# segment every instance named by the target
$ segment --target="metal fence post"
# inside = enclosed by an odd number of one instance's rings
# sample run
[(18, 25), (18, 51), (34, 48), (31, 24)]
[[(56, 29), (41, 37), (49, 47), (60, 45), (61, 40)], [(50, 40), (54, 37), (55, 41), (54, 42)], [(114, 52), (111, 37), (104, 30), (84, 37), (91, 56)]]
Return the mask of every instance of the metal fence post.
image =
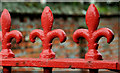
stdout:
[(44, 67), (44, 73), (52, 73), (52, 68), (50, 67)]
[[(102, 55), (98, 52), (97, 48), (98, 50), (98, 44), (99, 46), (98, 42), (100, 38), (104, 36), (105, 37), (107, 38), (107, 43), (109, 43), (113, 40), (114, 36), (114, 33), (112, 32), (113, 31), (107, 28), (102, 28), (97, 30), (97, 28), (99, 24), (100, 17), (97, 9), (94, 4), (91, 4), (88, 9), (86, 15), (86, 25), (88, 26), (88, 30), (86, 29), (79, 29), (74, 32), (73, 36), (73, 40), (77, 43), (79, 42), (79, 37), (84, 37), (88, 42), (88, 51), (85, 55), (85, 59), (88, 60), (92, 61), (93, 60), (102, 60)], [(96, 69), (89, 69), (90, 71), (90, 73), (98, 73), (98, 70)]]
[(11, 67), (9, 66), (3, 66), (3, 73), (11, 73)]
[[(2, 32), (0, 34), (1, 35), (3, 36), (0, 36), (0, 40), (2, 41), (2, 49), (0, 53), (1, 57), (1, 59), (12, 58), (16, 57), (15, 56), (11, 49), (11, 42), (13, 38), (15, 38), (17, 43), (20, 43), (22, 39), (22, 34), (18, 31), (16, 30), (10, 31), (11, 23), (11, 18), (9, 13), (7, 9), (4, 9), (2, 13), (0, 21), (2, 29)], [(3, 72), (6, 73), (11, 73), (11, 67), (9, 66), (3, 66)]]
[[(33, 30), (30, 34), (30, 41), (34, 43), (35, 42), (35, 38), (38, 37), (41, 39), (43, 48), (42, 52), (40, 54), (40, 58), (45, 59), (51, 59), (55, 58), (55, 54), (52, 50), (51, 48), (52, 46), (52, 40), (56, 37), (58, 37), (59, 38), (61, 43), (65, 41), (66, 39), (66, 35), (64, 31), (60, 29), (56, 29), (51, 31), (53, 23), (53, 19), (54, 20), (52, 12), (48, 6), (46, 6), (42, 13), (41, 20), (41, 24), (43, 28), (43, 30), (39, 29), (37, 29)], [(52, 72), (52, 68), (48, 67), (45, 67), (44, 69), (44, 73), (51, 73)]]

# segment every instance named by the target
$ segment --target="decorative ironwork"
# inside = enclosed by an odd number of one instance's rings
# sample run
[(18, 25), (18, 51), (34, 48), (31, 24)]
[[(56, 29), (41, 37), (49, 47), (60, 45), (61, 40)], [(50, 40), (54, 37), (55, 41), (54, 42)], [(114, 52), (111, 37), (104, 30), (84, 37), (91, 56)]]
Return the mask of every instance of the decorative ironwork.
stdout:
[(87, 29), (79, 29), (74, 32), (73, 36), (73, 40), (77, 43), (79, 42), (79, 38), (82, 37), (84, 37), (88, 42), (88, 51), (85, 56), (85, 59), (94, 60), (101, 60), (102, 59), (102, 55), (99, 53), (97, 49), (98, 49), (98, 42), (100, 38), (104, 36), (105, 37), (107, 38), (107, 43), (109, 43), (113, 40), (114, 36), (114, 33), (108, 28), (103, 28), (96, 30), (99, 24), (100, 17), (97, 9), (94, 4), (91, 4), (88, 9), (86, 15), (86, 23), (88, 27), (88, 31)]
[(16, 43), (20, 43), (22, 39), (22, 35), (19, 31), (15, 30), (10, 31), (11, 23), (11, 18), (9, 13), (7, 9), (4, 9), (2, 13), (1, 17), (0, 21), (1, 19), (0, 23), (1, 21), (2, 32), (0, 32), (0, 36), (2, 43), (2, 49), (0, 53), (1, 57), (4, 58), (8, 58), (15, 57), (14, 53), (11, 51), (11, 42), (14, 37), (16, 39)]
[(102, 59), (102, 55), (98, 52), (98, 42), (100, 38), (104, 36), (105, 37), (107, 38), (107, 42), (109, 43), (113, 40), (114, 36), (113, 31), (107, 28), (105, 28), (97, 29), (99, 23), (100, 17), (98, 12), (97, 9), (94, 4), (91, 4), (88, 9), (86, 15), (86, 23), (88, 27), (88, 31), (87, 29), (79, 29), (74, 32), (73, 36), (73, 40), (77, 43), (79, 43), (79, 39), (80, 37), (84, 37), (88, 42), (88, 51), (85, 56), (85, 59), (76, 58), (74, 59), (64, 58), (66, 59), (56, 59), (55, 57), (55, 53), (51, 50), (52, 44), (52, 40), (56, 37), (58, 37), (59, 38), (61, 43), (65, 41), (66, 39), (66, 35), (64, 31), (60, 29), (56, 29), (51, 31), (53, 23), (53, 16), (52, 12), (48, 6), (46, 7), (45, 8), (42, 14), (41, 19), (43, 30), (39, 29), (37, 29), (33, 30), (30, 34), (30, 41), (34, 43), (37, 36), (38, 37), (41, 39), (43, 48), (43, 49), (40, 55), (40, 58), (13, 58), (15, 57), (13, 52), (11, 50), (11, 42), (12, 38), (16, 38), (16, 42), (19, 43), (21, 42), (22, 38), (22, 34), (18, 31), (16, 30), (10, 31), (11, 22), (11, 18), (9, 13), (5, 8), (4, 11), (2, 13), (0, 21), (2, 29), (2, 31), (0, 31), (0, 39), (2, 42), (2, 51), (0, 52), (0, 56), (2, 56), (2, 58), (0, 60), (0, 65), (3, 66), (3, 73), (11, 73), (11, 67), (27, 67), (25, 66), (32, 67), (43, 67), (44, 69), (44, 73), (52, 73), (52, 68), (76, 68), (87, 69), (91, 70), (88, 72), (93, 73), (98, 73), (98, 69), (107, 69), (120, 72), (120, 65), (118, 61), (114, 61), (100, 60)]
[(40, 38), (42, 42), (43, 50), (41, 54), (40, 53), (40, 58), (51, 58), (49, 59), (54, 58), (55, 58), (55, 54), (51, 49), (52, 45), (52, 41), (55, 37), (59, 37), (61, 43), (65, 41), (66, 39), (66, 35), (64, 31), (60, 29), (56, 29), (51, 31), (53, 23), (53, 16), (52, 12), (48, 6), (46, 7), (45, 8), (42, 13), (41, 20), (41, 22), (43, 29), (44, 30), (38, 29), (33, 30), (30, 34), (30, 41), (34, 43), (35, 42), (35, 38), (38, 37)]

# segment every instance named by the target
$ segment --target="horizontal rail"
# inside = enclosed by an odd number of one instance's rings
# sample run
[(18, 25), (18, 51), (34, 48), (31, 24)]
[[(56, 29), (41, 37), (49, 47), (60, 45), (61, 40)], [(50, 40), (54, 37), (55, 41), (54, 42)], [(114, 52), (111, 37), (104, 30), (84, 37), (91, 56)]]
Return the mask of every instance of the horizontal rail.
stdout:
[(118, 61), (114, 61), (100, 60), (96, 60), (92, 61), (83, 59), (75, 58), (71, 59), (73, 58), (69, 59), (71, 58), (57, 59), (45, 59), (41, 58), (43, 59), (37, 58), (9, 58), (7, 59), (1, 59), (0, 62), (1, 62), (0, 65), (5, 66), (21, 67), (46, 67), (61, 68), (71, 68), (75, 69), (73, 68), (89, 69), (107, 69), (120, 70)]

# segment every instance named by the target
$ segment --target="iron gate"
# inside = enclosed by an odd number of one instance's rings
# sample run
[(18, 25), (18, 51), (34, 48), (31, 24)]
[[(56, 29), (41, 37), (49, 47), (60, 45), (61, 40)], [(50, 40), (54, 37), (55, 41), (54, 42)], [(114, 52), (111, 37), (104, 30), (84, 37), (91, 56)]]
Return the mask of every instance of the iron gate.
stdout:
[(114, 33), (108, 28), (102, 28), (97, 30), (97, 28), (99, 24), (100, 17), (97, 9), (94, 4), (91, 4), (88, 9), (86, 15), (86, 23), (88, 27), (88, 29), (80, 29), (76, 30), (73, 34), (73, 38), (74, 42), (79, 43), (79, 39), (80, 37), (84, 37), (88, 42), (88, 51), (85, 55), (85, 59), (76, 58), (76, 59), (67, 58), (63, 59), (57, 59), (55, 58), (55, 54), (52, 50), (51, 48), (52, 46), (52, 40), (57, 37), (59, 38), (61, 43), (66, 41), (66, 35), (64, 31), (60, 29), (51, 30), (53, 23), (53, 16), (52, 12), (48, 6), (43, 10), (41, 18), (41, 24), (44, 30), (38, 29), (33, 30), (30, 34), (30, 41), (34, 43), (37, 36), (38, 37), (41, 39), (43, 48), (42, 52), (40, 54), (39, 58), (15, 58), (15, 56), (11, 49), (11, 42), (14, 37), (16, 39), (16, 43), (20, 43), (22, 39), (22, 35), (20, 31), (14, 30), (10, 31), (11, 23), (11, 18), (9, 13), (7, 9), (4, 9), (2, 13), (0, 21), (2, 29), (2, 31), (0, 31), (0, 39), (2, 43), (2, 49), (0, 53), (1, 58), (0, 59), (0, 65), (3, 66), (3, 72), (6, 73), (11, 73), (11, 67), (43, 67), (44, 69), (44, 73), (52, 73), (52, 68), (70, 68), (89, 69), (89, 72), (92, 73), (98, 73), (98, 69), (107, 69), (120, 72), (120, 63), (119, 65), (118, 61), (112, 61), (104, 60), (103, 61), (102, 56), (98, 51), (98, 42), (100, 38), (104, 36), (105, 37), (107, 38), (107, 43), (113, 42), (112, 41), (114, 37)]

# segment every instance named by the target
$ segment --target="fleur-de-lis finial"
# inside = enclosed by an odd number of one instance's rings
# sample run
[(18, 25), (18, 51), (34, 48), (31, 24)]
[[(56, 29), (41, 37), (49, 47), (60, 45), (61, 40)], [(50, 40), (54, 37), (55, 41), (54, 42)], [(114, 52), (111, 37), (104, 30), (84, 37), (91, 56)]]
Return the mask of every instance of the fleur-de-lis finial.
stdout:
[(15, 57), (14, 53), (11, 51), (11, 42), (13, 38), (15, 38), (17, 43), (20, 43), (22, 39), (22, 35), (19, 31), (15, 30), (10, 31), (11, 23), (11, 18), (9, 13), (7, 9), (4, 9), (1, 16), (1, 21), (0, 19), (2, 31), (0, 35), (1, 35), (2, 47), (2, 51), (1, 49), (0, 55), (2, 55), (2, 58), (8, 58)]
[(49, 58), (47, 59), (55, 58), (55, 53), (51, 50), (52, 44), (52, 40), (56, 37), (58, 37), (59, 38), (61, 43), (65, 41), (66, 39), (66, 35), (64, 31), (60, 29), (56, 29), (51, 31), (51, 30), (53, 23), (53, 19), (54, 21), (52, 12), (48, 6), (46, 6), (42, 13), (41, 20), (41, 22), (43, 29), (44, 30), (38, 29), (33, 30), (30, 34), (30, 41), (34, 43), (35, 42), (35, 38), (38, 37), (41, 39), (43, 48), (42, 52), (40, 54), (40, 58)]
[(96, 30), (99, 24), (99, 21), (100, 17), (97, 9), (94, 4), (91, 4), (88, 9), (86, 15), (86, 23), (88, 27), (88, 31), (87, 29), (79, 29), (74, 32), (73, 36), (73, 40), (77, 43), (79, 42), (79, 38), (82, 37), (84, 37), (88, 42), (88, 51), (85, 56), (85, 59), (94, 60), (98, 60), (102, 59), (102, 55), (99, 53), (97, 49), (98, 49), (98, 42), (100, 38), (104, 36), (105, 37), (107, 38), (107, 43), (109, 43), (113, 40), (114, 36), (114, 33), (112, 32), (113, 31), (107, 28), (103, 28)]

